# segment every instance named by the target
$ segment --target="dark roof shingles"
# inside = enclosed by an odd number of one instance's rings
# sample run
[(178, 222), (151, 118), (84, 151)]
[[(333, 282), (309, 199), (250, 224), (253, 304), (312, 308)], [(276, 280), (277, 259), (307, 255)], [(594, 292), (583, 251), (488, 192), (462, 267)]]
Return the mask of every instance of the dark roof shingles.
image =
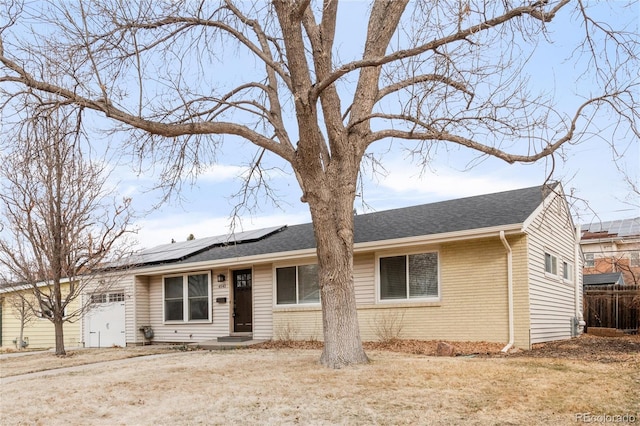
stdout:
[[(437, 234), (523, 223), (541, 203), (544, 197), (542, 185), (528, 188), (470, 197), (354, 216), (354, 242), (359, 243)], [(308, 249), (315, 247), (315, 240), (311, 223), (289, 226), (263, 239), (248, 243), (212, 248), (176, 263), (189, 263)]]

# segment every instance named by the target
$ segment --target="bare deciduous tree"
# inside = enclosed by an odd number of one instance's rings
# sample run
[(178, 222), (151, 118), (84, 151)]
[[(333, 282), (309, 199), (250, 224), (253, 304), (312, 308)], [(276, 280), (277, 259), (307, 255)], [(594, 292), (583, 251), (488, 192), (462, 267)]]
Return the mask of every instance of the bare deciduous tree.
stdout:
[(24, 333), (25, 327), (34, 321), (37, 317), (36, 311), (34, 309), (34, 299), (30, 294), (16, 293), (6, 295), (4, 298), (6, 302), (6, 306), (10, 309), (13, 315), (19, 322), (19, 335), (16, 339), (16, 349), (21, 350), (25, 347), (26, 343), (24, 340)]
[[(595, 20), (586, 2), (563, 0), (520, 1), (464, 0), (435, 1), (375, 0), (369, 4), (368, 19), (338, 19), (344, 4), (334, 0), (274, 0), (270, 2), (202, 1), (78, 1), (73, 3), (43, 2), (23, 8), (15, 3), (8, 7), (0, 42), (0, 79), (7, 105), (17, 91), (47, 92), (59, 99), (97, 112), (132, 130), (131, 149), (165, 166), (162, 178), (169, 188), (213, 159), (224, 138), (232, 143), (242, 139), (256, 145), (256, 153), (247, 178), (245, 195), (253, 195), (257, 184), (265, 184), (264, 153), (275, 154), (287, 162), (297, 179), (314, 224), (319, 267), (324, 336), (323, 364), (332, 367), (368, 362), (360, 341), (353, 282), (353, 209), (360, 171), (373, 143), (381, 140), (404, 141), (419, 162), (426, 167), (440, 145), (459, 146), (509, 162), (535, 162), (582, 140), (594, 117), (606, 110), (617, 127), (638, 135), (637, 63), (638, 35), (612, 23)], [(567, 49), (582, 57), (593, 84), (582, 94), (584, 102), (566, 109), (554, 95), (555, 82), (549, 73), (545, 90), (534, 91), (529, 66), (535, 51), (554, 39), (554, 23), (560, 14), (572, 12), (576, 32), (583, 42)], [(346, 48), (363, 33), (355, 54)]]
[(81, 299), (85, 292), (103, 291), (110, 281), (106, 274), (99, 284), (92, 274), (97, 271), (108, 261), (115, 261), (124, 245), (131, 221), (130, 199), (119, 201), (106, 188), (105, 164), (85, 158), (83, 151), (83, 135), (79, 109), (44, 101), (40, 97), (34, 107), (32, 97), (26, 96), (27, 101), (20, 113), (25, 117), (21, 125), (4, 133), (6, 149), (0, 157), (0, 204), (2, 215), (3, 229), (0, 233), (0, 272), (6, 282), (15, 283), (13, 293), (21, 296), (23, 302), (34, 299), (28, 306), (34, 313), (53, 322), (55, 333), (55, 350), (57, 355), (65, 355), (63, 323), (76, 321), (90, 306), (91, 298)]

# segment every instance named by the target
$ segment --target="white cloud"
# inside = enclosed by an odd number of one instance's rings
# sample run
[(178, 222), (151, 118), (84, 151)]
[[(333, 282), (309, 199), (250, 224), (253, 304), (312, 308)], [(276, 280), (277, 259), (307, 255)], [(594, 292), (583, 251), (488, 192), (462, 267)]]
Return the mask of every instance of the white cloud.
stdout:
[(222, 164), (217, 164), (209, 166), (198, 175), (198, 180), (209, 182), (221, 182), (229, 180), (233, 180), (239, 178), (246, 170), (246, 168), (239, 166), (228, 165)]
[(451, 199), (509, 190), (535, 185), (541, 183), (531, 176), (516, 175), (514, 168), (507, 177), (504, 169), (499, 172), (478, 173), (477, 171), (464, 172), (448, 171), (433, 173), (425, 173), (421, 175), (417, 167), (405, 164), (400, 165), (392, 164), (387, 167), (388, 175), (380, 181), (380, 186), (397, 194), (401, 195), (421, 196), (427, 198), (431, 201), (437, 199)]

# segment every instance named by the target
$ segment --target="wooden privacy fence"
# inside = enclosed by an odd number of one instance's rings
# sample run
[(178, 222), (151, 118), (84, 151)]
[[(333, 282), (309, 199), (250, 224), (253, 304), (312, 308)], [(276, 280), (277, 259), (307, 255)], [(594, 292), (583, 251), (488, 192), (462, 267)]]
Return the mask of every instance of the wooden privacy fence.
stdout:
[(598, 327), (613, 328), (630, 333), (638, 333), (640, 326), (640, 286), (618, 285), (606, 285), (604, 286), (585, 286), (584, 295), (584, 313), (587, 329), (590, 327)]

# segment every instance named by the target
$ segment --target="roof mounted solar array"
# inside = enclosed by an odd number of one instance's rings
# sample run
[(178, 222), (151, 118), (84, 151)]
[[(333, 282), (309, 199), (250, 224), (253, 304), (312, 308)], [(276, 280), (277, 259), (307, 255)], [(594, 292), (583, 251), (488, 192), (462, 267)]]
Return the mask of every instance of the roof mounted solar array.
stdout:
[(255, 230), (210, 237), (181, 242), (170, 243), (143, 250), (131, 258), (127, 263), (132, 264), (153, 264), (177, 261), (212, 247), (237, 244), (256, 241), (260, 240), (287, 227), (285, 226), (277, 226)]
[(628, 236), (636, 236), (640, 235), (640, 218), (634, 218), (632, 219), (626, 219), (609, 221), (599, 222), (594, 222), (590, 224), (582, 226), (583, 230), (594, 233), (605, 232), (621, 237)]

